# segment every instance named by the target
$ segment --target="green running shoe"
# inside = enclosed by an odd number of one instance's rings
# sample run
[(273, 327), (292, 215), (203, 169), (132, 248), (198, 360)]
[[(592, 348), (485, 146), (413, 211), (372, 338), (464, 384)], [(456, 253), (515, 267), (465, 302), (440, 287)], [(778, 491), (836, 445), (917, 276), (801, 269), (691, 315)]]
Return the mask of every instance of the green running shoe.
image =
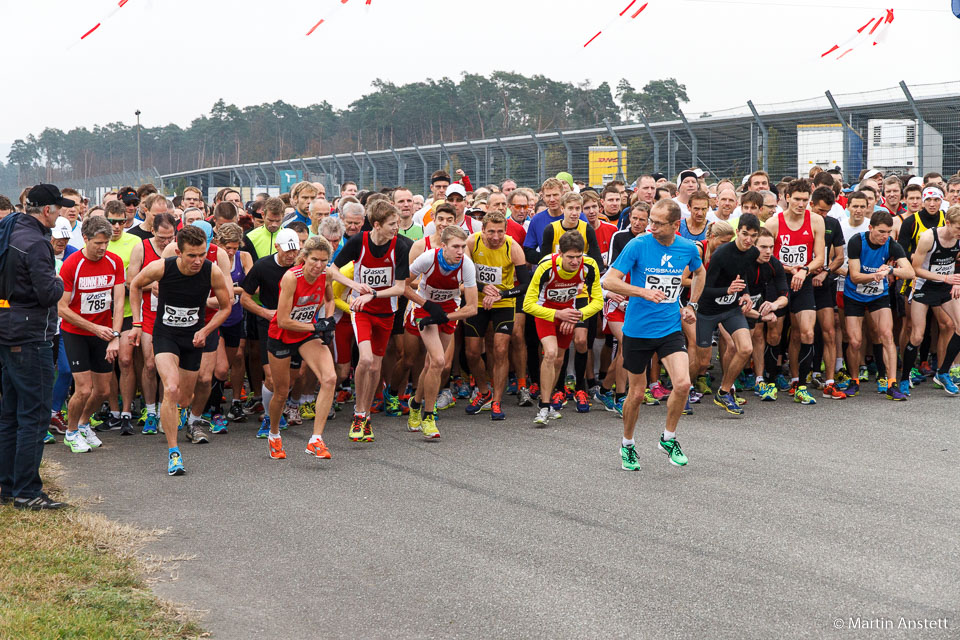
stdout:
[(777, 401), (777, 388), (775, 384), (771, 383), (762, 383), (761, 388), (761, 401)]
[(408, 415), (407, 426), (409, 432), (417, 432), (421, 430), (421, 425), (422, 421), (421, 414), (421, 408), (415, 409), (411, 407)]
[(44, 444), (53, 444), (57, 441), (56, 440), (53, 434), (49, 431), (47, 431), (43, 441)]
[(816, 404), (816, 401), (808, 391), (806, 386), (799, 386), (796, 390), (794, 396), (794, 401), (801, 404), (808, 405)]
[(709, 381), (706, 375), (698, 376), (695, 382), (695, 390), (699, 393), (703, 395), (712, 395), (712, 390), (710, 387)]
[(669, 456), (670, 463), (676, 466), (683, 466), (687, 464), (688, 459), (683, 452), (679, 443), (675, 438), (665, 441), (661, 433), (658, 447), (660, 450)]
[(89, 422), (90, 426), (95, 430), (99, 430), (99, 429), (104, 423), (106, 419), (100, 419), (96, 413), (90, 417)]
[(634, 445), (629, 445), (627, 446), (622, 446), (620, 452), (621, 450), (622, 469), (629, 471), (640, 471), (640, 465), (637, 458), (635, 447)]
[(653, 396), (652, 392), (648, 389), (645, 393), (644, 398), (644, 403), (649, 406), (660, 406), (660, 401)]

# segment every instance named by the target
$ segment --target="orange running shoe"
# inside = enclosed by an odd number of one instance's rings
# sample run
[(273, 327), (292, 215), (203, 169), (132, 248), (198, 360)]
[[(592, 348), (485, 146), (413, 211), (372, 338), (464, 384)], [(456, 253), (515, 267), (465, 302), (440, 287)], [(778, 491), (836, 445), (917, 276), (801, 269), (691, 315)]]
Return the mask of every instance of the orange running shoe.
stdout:
[(371, 421), (368, 415), (362, 426), (362, 433), (361, 442), (374, 442), (374, 435), (372, 431)]
[(323, 440), (316, 440), (308, 444), (305, 451), (307, 454), (320, 459), (329, 459), (332, 457)]
[(842, 391), (836, 388), (835, 384), (830, 384), (825, 386), (823, 390), (823, 395), (825, 398), (840, 399), (846, 399), (846, 394)]
[(279, 437), (268, 437), (269, 453), (271, 459), (286, 459), (286, 454), (282, 445), (282, 439)]

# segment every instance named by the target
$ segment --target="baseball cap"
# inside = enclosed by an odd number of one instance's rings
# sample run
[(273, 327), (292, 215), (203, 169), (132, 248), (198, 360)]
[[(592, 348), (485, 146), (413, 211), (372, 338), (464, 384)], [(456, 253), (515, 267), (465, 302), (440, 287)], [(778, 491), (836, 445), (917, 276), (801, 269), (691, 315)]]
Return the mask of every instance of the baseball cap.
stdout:
[(466, 193), (465, 189), (463, 185), (458, 183), (451, 183), (446, 189), (445, 193), (445, 197), (450, 198), (448, 197), (454, 194), (459, 194), (462, 198), (466, 199)]
[(63, 197), (58, 187), (51, 184), (38, 184), (31, 189), (27, 196), (27, 201), (30, 205), (39, 207), (46, 206), (55, 206), (67, 208), (75, 207), (76, 203), (72, 200)]
[(706, 175), (710, 175), (710, 173), (699, 168), (695, 168), (694, 170), (693, 168), (693, 173), (695, 174), (698, 179)]
[(282, 228), (277, 234), (275, 241), (282, 251), (299, 250), (300, 248), (300, 242), (299, 235), (294, 230), (287, 228)]
[(653, 180), (658, 181), (666, 178), (665, 174), (659, 172), (652, 174)]
[(863, 179), (864, 180), (866, 180), (874, 177), (880, 174), (880, 171), (875, 169), (871, 169), (864, 174)]
[(943, 192), (939, 188), (935, 187), (927, 187), (923, 192), (923, 201), (933, 198), (943, 199)]
[(914, 176), (908, 181), (907, 185), (918, 185), (922, 187), (923, 185), (923, 178), (920, 176)]
[(125, 204), (131, 204), (135, 205), (140, 203), (140, 199), (135, 190), (131, 188), (126, 188), (121, 190), (118, 194), (119, 199)]
[(69, 220), (62, 216), (57, 218), (54, 226), (51, 231), (53, 239), (68, 239), (72, 237), (72, 232)]
[(566, 182), (572, 187), (574, 186), (573, 177), (569, 172), (561, 172), (556, 174), (555, 178)]

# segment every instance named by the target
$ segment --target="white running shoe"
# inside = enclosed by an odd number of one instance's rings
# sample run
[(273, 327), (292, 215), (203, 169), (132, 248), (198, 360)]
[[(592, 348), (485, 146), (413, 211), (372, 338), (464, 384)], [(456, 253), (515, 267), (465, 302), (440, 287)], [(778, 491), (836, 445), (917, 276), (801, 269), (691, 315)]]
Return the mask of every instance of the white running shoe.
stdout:
[(73, 453), (82, 453), (91, 451), (91, 447), (86, 441), (83, 435), (78, 430), (72, 433), (68, 432), (64, 437), (63, 442), (70, 448)]
[(542, 425), (546, 425), (550, 417), (550, 413), (551, 409), (548, 407), (541, 407), (538, 412), (534, 420), (535, 424)]
[(86, 442), (91, 448), (97, 448), (101, 446), (102, 442), (89, 425), (84, 427), (79, 427), (78, 431)]
[(437, 397), (436, 408), (439, 410), (447, 409), (455, 404), (455, 400), (451, 389), (449, 387), (442, 389)]

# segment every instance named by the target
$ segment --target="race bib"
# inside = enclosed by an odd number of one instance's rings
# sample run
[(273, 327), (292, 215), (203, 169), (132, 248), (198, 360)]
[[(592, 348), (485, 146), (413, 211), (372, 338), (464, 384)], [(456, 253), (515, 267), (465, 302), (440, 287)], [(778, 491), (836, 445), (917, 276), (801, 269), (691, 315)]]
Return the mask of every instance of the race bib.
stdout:
[(361, 283), (366, 284), (373, 288), (386, 288), (393, 285), (393, 268), (389, 266), (384, 267), (370, 268), (363, 267), (361, 271)]
[(762, 294), (759, 294), (751, 296), (752, 305), (752, 309), (758, 310), (763, 298)]
[(102, 291), (81, 294), (80, 311), (81, 315), (91, 315), (100, 313), (108, 310), (111, 306), (111, 300), (110, 296), (112, 292), (108, 290)]
[(681, 276), (659, 275), (647, 274), (644, 288), (661, 291), (665, 294), (665, 298), (661, 303), (673, 303), (678, 300), (682, 289), (681, 281)]
[(857, 284), (856, 288), (856, 292), (861, 295), (868, 296), (877, 296), (883, 294), (883, 285), (882, 281), (880, 282), (871, 281), (866, 283)]
[(309, 324), (313, 322), (318, 306), (317, 304), (302, 306), (292, 308), (290, 316), (291, 320)]
[(166, 305), (164, 313), (162, 317), (162, 323), (166, 326), (173, 328), (189, 328), (194, 326), (199, 323), (200, 317), (200, 307), (185, 308)]
[(498, 286), (502, 284), (502, 269), (499, 267), (495, 267), (487, 265), (476, 264), (478, 283), (482, 285), (489, 285), (487, 284)]
[(806, 265), (808, 262), (808, 257), (807, 253), (808, 249), (807, 245), (798, 245), (794, 246), (786, 245), (781, 245), (779, 260), (784, 266), (797, 267)]
[(955, 266), (953, 263), (944, 265), (943, 264), (931, 265), (930, 271), (937, 274), (946, 276), (954, 274)]
[(158, 295), (151, 295), (150, 300), (150, 312), (156, 313), (158, 306)]
[(545, 290), (545, 298), (547, 302), (566, 303), (574, 300), (579, 292), (579, 286), (570, 286), (572, 287), (556, 288), (549, 288)]
[(715, 299), (716, 304), (723, 306), (732, 304), (737, 300), (738, 294), (735, 293), (731, 294), (727, 294), (723, 296), (719, 297)]
[(460, 289), (437, 289), (427, 285), (425, 289), (425, 298), (434, 302), (441, 303), (449, 301), (459, 297), (460, 293)]
[[(234, 304), (236, 305), (240, 304), (240, 295), (235, 295), (234, 300)], [(233, 282), (235, 283), (232, 283), (233, 290), (241, 286), (239, 283)]]

